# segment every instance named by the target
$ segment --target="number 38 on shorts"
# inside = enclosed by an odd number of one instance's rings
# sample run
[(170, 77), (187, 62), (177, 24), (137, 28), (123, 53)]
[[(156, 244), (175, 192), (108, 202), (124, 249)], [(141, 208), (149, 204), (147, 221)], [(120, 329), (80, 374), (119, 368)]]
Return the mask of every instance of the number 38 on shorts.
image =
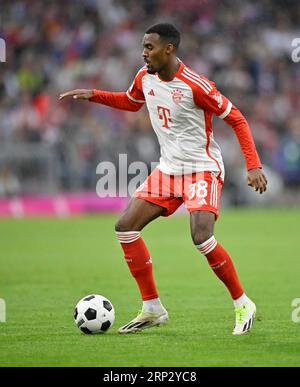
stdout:
[(164, 174), (156, 168), (144, 183), (135, 191), (135, 196), (154, 203), (166, 208), (165, 216), (170, 216), (183, 202), (189, 212), (200, 210), (204, 210), (212, 212), (218, 217), (221, 191), (223, 183), (217, 173), (206, 171), (183, 175), (178, 176), (176, 175), (169, 176)]
[(197, 179), (188, 185), (188, 192), (184, 191), (186, 197), (184, 201), (187, 209), (191, 212), (193, 210), (213, 210), (213, 212), (218, 213), (220, 201), (220, 196), (223, 183), (217, 176), (217, 175), (212, 172), (204, 171), (206, 172), (200, 172), (193, 174), (192, 179)]

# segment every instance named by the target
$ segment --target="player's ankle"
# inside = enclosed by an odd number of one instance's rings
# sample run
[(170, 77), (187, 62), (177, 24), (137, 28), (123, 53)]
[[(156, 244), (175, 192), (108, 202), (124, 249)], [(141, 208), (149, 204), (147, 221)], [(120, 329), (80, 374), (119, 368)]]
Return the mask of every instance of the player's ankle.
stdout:
[(165, 309), (162, 304), (159, 298), (154, 298), (156, 299), (147, 300), (143, 301), (143, 310), (144, 312), (159, 313), (165, 312)]
[(233, 300), (234, 307), (236, 308), (240, 307), (245, 304), (249, 303), (253, 303), (252, 302), (247, 296), (244, 292), (238, 299)]

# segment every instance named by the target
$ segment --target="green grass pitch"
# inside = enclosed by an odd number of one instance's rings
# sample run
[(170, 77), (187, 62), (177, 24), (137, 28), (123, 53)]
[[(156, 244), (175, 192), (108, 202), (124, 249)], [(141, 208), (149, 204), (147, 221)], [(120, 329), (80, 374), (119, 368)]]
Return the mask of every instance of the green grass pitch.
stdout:
[[(188, 215), (157, 219), (144, 230), (143, 235), (150, 251), (154, 264), (154, 271), (160, 296), (170, 314), (170, 321), (166, 326), (157, 327), (132, 335), (119, 335), (116, 330), (135, 316), (140, 306), (139, 293), (134, 281), (131, 277), (114, 234), (114, 225), (117, 215), (94, 216), (70, 219), (0, 220), (0, 297), (6, 301), (7, 322), (0, 322), (0, 366), (300, 366), (300, 324), (292, 321), (292, 300), (300, 297), (300, 255), (299, 242), (300, 210), (227, 210), (222, 212), (215, 231), (216, 237), (231, 254), (242, 282), (248, 294), (257, 304), (257, 317), (251, 332), (243, 336), (235, 337), (231, 335), (234, 319), (232, 303), (225, 287), (215, 277), (204, 258), (193, 246), (190, 236)], [(90, 293), (99, 293), (111, 299), (116, 311), (116, 320), (112, 328), (104, 335), (84, 335), (73, 323), (73, 309), (79, 299)]]

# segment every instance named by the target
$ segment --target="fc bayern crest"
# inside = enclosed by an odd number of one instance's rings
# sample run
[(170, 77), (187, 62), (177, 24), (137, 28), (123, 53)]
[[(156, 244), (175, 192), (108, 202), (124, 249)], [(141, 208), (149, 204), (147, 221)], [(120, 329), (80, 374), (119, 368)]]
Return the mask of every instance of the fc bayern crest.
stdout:
[(180, 90), (176, 89), (172, 91), (172, 98), (173, 100), (177, 105), (180, 101), (181, 103), (182, 97), (183, 99), (183, 94)]

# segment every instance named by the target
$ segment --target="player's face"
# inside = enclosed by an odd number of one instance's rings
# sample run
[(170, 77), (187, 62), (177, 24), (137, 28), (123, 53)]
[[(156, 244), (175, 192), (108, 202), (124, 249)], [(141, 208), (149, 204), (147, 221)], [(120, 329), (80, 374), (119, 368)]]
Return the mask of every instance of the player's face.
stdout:
[(163, 41), (157, 33), (145, 34), (143, 41), (143, 51), (142, 55), (145, 62), (148, 68), (148, 72), (154, 73), (157, 72), (159, 73), (161, 69), (165, 67), (169, 60), (170, 50), (170, 45)]

